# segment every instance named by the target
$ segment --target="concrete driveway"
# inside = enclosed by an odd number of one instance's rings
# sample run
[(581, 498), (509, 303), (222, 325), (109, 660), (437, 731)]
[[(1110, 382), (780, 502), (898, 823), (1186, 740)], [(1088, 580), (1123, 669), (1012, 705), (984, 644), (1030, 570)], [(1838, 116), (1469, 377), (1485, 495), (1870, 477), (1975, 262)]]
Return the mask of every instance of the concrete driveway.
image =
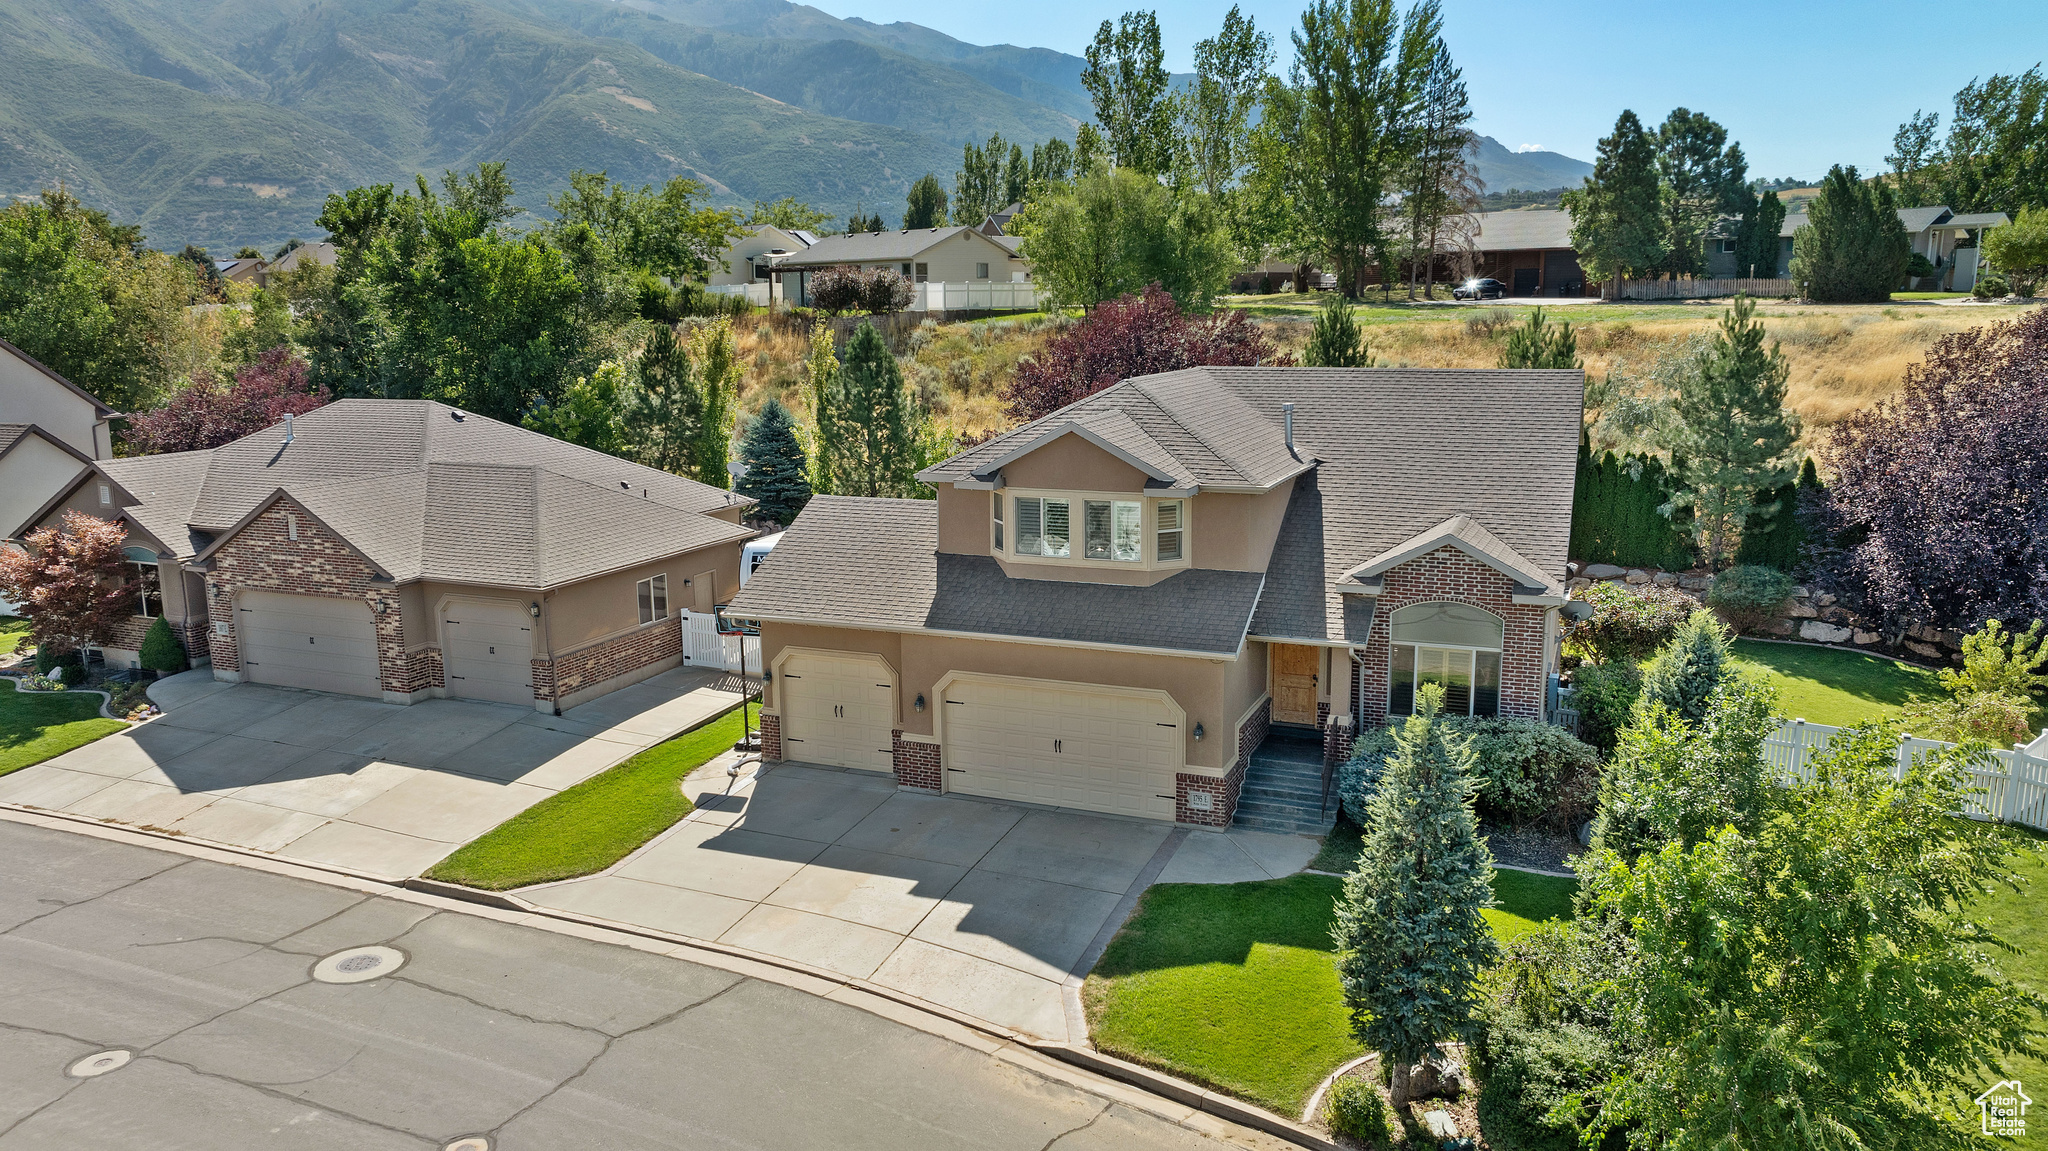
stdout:
[(1085, 1024), (1063, 986), (1077, 986), (1146, 886), (1155, 881), (1232, 882), (1292, 874), (1315, 855), (1317, 840), (1287, 834), (1190, 832), (1153, 822), (897, 790), (889, 775), (793, 765), (776, 766), (725, 797), (723, 772), (701, 773), (688, 783), (699, 810), (604, 874), (517, 891), (535, 904), (740, 947), (864, 980), (1042, 1038), (1084, 1042)]
[(410, 877), (519, 811), (739, 702), (737, 693), (713, 690), (719, 672), (679, 668), (555, 716), (506, 705), (462, 700), (431, 700), (408, 706), (316, 692), (213, 681), (208, 672), (190, 672), (153, 684), (151, 695), (167, 713), (161, 718), (0, 778), (0, 801), (65, 812), (323, 863), (389, 878)]

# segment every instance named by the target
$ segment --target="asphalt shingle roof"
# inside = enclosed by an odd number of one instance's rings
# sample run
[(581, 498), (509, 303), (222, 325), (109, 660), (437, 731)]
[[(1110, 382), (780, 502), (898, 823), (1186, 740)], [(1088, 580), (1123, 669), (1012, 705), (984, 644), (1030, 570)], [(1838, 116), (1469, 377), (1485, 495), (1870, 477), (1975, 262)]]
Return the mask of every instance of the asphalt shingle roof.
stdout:
[(1481, 252), (1539, 249), (1572, 249), (1570, 212), (1560, 209), (1534, 209), (1530, 210), (1475, 213), (1478, 226), (1473, 241), (1473, 250)]
[(959, 234), (972, 233), (977, 239), (990, 240), (974, 227), (960, 225), (939, 228), (889, 231), (820, 237), (813, 245), (777, 260), (774, 267), (792, 269), (911, 260), (920, 253)]
[(1263, 579), (1258, 573), (1196, 569), (1182, 572), (1149, 587), (1010, 578), (991, 557), (937, 553), (937, 506), (933, 501), (815, 496), (728, 609), (734, 617), (828, 621), (844, 626), (890, 630), (930, 630), (1228, 656), (1239, 650)]
[(704, 513), (752, 502), (715, 488), (430, 401), (342, 400), (295, 418), (292, 444), (283, 445), (282, 424), (209, 451), (105, 461), (107, 472), (142, 502), (122, 510), (179, 556), (189, 558), (258, 509), (280, 488), (397, 580), (432, 578), (536, 588), (555, 586), (658, 557), (752, 535), (747, 529)]

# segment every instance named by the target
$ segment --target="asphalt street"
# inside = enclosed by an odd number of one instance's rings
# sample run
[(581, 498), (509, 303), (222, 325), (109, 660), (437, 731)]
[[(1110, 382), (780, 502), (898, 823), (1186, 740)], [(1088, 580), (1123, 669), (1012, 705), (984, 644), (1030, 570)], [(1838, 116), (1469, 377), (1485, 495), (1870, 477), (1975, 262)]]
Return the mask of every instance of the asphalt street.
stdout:
[[(791, 988), (655, 954), (64, 831), (0, 822), (0, 1149), (335, 1151), (722, 1148), (927, 1148), (1218, 1151), (1224, 1143), (957, 1042)], [(336, 954), (371, 945), (394, 949), (356, 960)]]

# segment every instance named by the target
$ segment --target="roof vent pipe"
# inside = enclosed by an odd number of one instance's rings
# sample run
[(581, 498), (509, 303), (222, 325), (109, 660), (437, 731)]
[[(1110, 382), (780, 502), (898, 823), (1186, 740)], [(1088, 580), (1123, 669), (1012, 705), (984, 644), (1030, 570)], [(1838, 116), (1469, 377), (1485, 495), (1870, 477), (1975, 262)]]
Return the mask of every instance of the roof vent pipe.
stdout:
[(283, 443), (288, 445), (294, 442), (293, 417), (292, 413), (286, 413), (284, 419), (285, 434), (284, 435)]
[(1287, 402), (1282, 404), (1284, 427), (1285, 445), (1290, 454), (1294, 454), (1294, 425), (1295, 403)]

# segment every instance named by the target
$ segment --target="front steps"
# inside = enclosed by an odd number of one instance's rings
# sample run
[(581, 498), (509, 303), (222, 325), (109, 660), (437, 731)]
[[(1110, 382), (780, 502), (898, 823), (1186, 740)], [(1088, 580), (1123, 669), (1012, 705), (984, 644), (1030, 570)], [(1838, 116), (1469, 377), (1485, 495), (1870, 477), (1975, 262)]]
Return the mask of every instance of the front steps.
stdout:
[(1322, 783), (1322, 741), (1312, 736), (1275, 731), (1253, 754), (1246, 773), (1232, 827), (1280, 833), (1322, 835), (1331, 829), (1339, 809), (1333, 785), (1329, 807), (1323, 808)]

